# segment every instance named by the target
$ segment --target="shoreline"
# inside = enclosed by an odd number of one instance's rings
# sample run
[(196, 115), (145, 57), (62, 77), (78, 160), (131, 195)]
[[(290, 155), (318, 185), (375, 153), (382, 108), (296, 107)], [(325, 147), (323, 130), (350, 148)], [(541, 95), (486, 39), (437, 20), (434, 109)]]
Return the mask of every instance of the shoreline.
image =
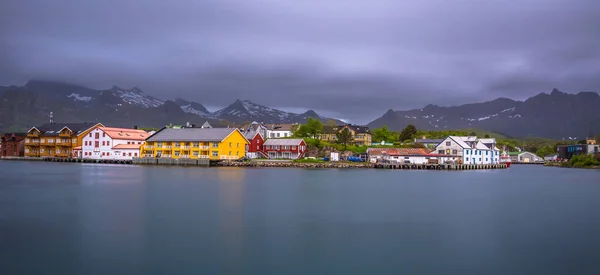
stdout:
[(544, 162), (544, 167), (548, 167), (565, 168), (579, 169), (583, 169), (600, 170), (600, 166), (588, 166), (578, 167), (566, 165), (562, 165), (566, 163), (558, 162), (546, 162), (545, 164)]
[(258, 161), (238, 162), (224, 161), (226, 162), (221, 162), (213, 167), (241, 167), (272, 168), (341, 168), (375, 168), (374, 164), (370, 163), (334, 162), (311, 163), (305, 162), (281, 161)]

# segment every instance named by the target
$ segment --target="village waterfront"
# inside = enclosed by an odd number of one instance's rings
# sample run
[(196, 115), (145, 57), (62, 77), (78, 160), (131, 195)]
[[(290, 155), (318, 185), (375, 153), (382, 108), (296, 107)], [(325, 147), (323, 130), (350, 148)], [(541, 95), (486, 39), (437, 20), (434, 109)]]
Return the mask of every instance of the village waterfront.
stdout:
[(600, 274), (600, 220), (596, 217), (600, 204), (600, 170), (559, 169), (534, 165), (513, 165), (510, 169), (436, 172), (414, 170), (402, 171), (367, 169), (207, 168), (3, 161), (0, 165), (0, 254), (2, 259), (0, 274), (42, 274), (50, 270), (57, 274), (426, 274)]

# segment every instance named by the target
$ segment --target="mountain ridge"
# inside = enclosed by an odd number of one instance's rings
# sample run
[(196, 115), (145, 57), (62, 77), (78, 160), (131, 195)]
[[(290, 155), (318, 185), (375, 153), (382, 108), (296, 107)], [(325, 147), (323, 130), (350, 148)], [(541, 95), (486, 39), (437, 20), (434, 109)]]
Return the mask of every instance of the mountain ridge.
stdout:
[(287, 112), (271, 108), (245, 100), (237, 100), (228, 106), (211, 113), (207, 108), (200, 103), (178, 98), (171, 100), (162, 100), (146, 94), (138, 87), (127, 89), (115, 85), (108, 89), (97, 90), (78, 85), (55, 81), (39, 80), (28, 81), (24, 86), (0, 86), (0, 131), (22, 131), (31, 127), (48, 121), (48, 113), (53, 112), (56, 121), (94, 121), (121, 127), (130, 127), (134, 125), (142, 127), (161, 127), (170, 123), (186, 123), (201, 124), (208, 120), (211, 124), (220, 125), (241, 124), (256, 121), (267, 123), (304, 123), (309, 115), (320, 119), (324, 122), (330, 119), (319, 115), (312, 110), (299, 114)]
[(514, 137), (525, 137), (530, 136), (563, 139), (561, 138), (583, 137), (600, 131), (600, 114), (596, 111), (600, 106), (600, 94), (592, 92), (581, 92), (574, 94), (570, 94), (554, 89), (549, 93), (541, 93), (522, 101), (505, 98), (500, 98), (479, 103), (472, 103), (446, 107), (442, 107), (430, 104), (421, 109), (399, 110), (390, 109), (380, 117), (366, 124), (371, 127), (380, 127), (384, 125), (393, 130), (400, 131), (407, 124), (413, 124), (418, 128), (428, 130), (458, 129), (475, 128), (498, 132)]

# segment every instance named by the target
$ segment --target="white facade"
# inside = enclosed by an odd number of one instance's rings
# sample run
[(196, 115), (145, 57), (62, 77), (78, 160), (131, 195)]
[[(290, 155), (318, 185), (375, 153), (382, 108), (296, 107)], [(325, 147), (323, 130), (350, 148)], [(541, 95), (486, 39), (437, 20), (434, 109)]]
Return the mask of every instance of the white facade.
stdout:
[(455, 156), (457, 160), (461, 160), (463, 164), (492, 164), (499, 163), (500, 157), (500, 150), (496, 147), (496, 143), (495, 139), (479, 139), (476, 137), (466, 137), (450, 136), (443, 140), (435, 149), (437, 154), (441, 154)]
[(267, 130), (267, 137), (270, 138), (280, 138), (291, 137), (293, 136), (293, 132), (289, 130)]
[(82, 139), (81, 151), (77, 157), (86, 159), (109, 160), (130, 160), (135, 157), (139, 157), (140, 152), (139, 148), (143, 145), (144, 141), (142, 141), (150, 135), (142, 130), (141, 130), (100, 127), (93, 130)]

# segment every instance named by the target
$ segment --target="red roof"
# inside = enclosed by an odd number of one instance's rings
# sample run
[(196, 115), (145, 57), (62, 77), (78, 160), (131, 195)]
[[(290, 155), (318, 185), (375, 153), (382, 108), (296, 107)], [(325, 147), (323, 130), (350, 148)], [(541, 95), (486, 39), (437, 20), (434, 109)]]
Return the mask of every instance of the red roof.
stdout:
[(120, 144), (113, 147), (111, 148), (114, 149), (138, 149), (143, 145), (141, 144)]
[(400, 156), (424, 155), (428, 155), (431, 151), (430, 149), (422, 148), (369, 148), (368, 153), (372, 155), (382, 155), (387, 154), (385, 155)]
[(100, 127), (99, 129), (106, 133), (109, 136), (113, 139), (130, 140), (136, 140), (143, 141), (151, 135), (145, 131), (136, 129), (118, 128), (104, 127)]

